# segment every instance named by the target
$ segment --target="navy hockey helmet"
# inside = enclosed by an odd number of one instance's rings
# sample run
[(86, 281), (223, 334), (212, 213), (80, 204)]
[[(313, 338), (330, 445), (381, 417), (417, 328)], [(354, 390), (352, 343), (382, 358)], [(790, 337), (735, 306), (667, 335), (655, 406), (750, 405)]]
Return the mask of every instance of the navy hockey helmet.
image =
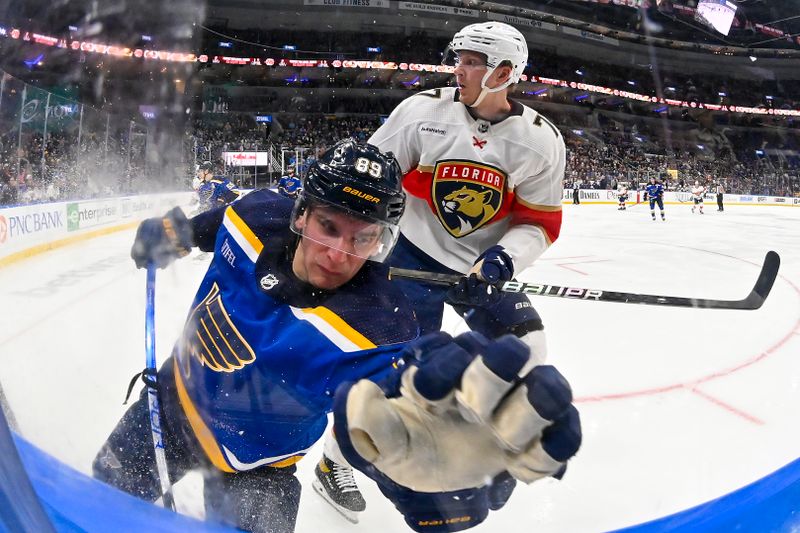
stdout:
[[(299, 234), (304, 234), (295, 224), (296, 219), (305, 212), (308, 206), (317, 204), (343, 211), (350, 216), (377, 225), (380, 229), (380, 246), (367, 252), (349, 247), (343, 251), (375, 261), (383, 261), (394, 245), (399, 234), (399, 221), (405, 209), (405, 194), (402, 189), (402, 172), (392, 153), (383, 153), (376, 147), (350, 139), (345, 139), (335, 144), (310, 166), (306, 175), (302, 192), (296, 203), (291, 224), (292, 230)], [(326, 245), (339, 247), (328, 241)]]
[(207, 161), (200, 163), (197, 170), (200, 171), (205, 171), (212, 172), (213, 174), (214, 168), (214, 164), (210, 161)]

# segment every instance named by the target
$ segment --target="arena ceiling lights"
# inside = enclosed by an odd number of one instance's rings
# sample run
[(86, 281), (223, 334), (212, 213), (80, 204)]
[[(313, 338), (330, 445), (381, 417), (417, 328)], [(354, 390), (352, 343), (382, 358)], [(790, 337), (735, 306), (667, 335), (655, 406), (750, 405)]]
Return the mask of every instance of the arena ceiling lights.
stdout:
[[(27, 31), (17, 28), (8, 29), (0, 25), (0, 36), (34, 44), (87, 53), (93, 53), (115, 57), (171, 62), (237, 65), (241, 66), (270, 67), (365, 69), (381, 69), (452, 74), (453, 66), (387, 61), (304, 59), (293, 59), (266, 57), (238, 57), (200, 54), (143, 49), (65, 39)], [(706, 109), (714, 111), (761, 115), (790, 116), (800, 116), (800, 109), (778, 109), (691, 102), (636, 93), (603, 86), (523, 74), (522, 81), (573, 89), (598, 94), (610, 95), (633, 100), (677, 107)]]

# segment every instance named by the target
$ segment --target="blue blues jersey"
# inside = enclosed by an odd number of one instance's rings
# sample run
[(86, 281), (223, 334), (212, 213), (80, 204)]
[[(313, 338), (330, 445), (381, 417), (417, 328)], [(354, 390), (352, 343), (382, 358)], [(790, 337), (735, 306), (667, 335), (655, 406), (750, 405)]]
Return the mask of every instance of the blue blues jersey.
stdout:
[(321, 290), (297, 279), (292, 272), (292, 255), (299, 238), (288, 229), (293, 202), (267, 189), (251, 193), (232, 205), (202, 213), (192, 219), (196, 245), (206, 251), (214, 251), (213, 259), (196, 295), (182, 335), (175, 348), (175, 380), (180, 402), (193, 430), (210, 460), (223, 471), (244, 471), (264, 465), (283, 466), (295, 463), (323, 435), (335, 390), (340, 383), (365, 378), (379, 380), (392, 372), (405, 343), (419, 336), (416, 319), (408, 301), (388, 277), (385, 265), (367, 261), (352, 280), (335, 291)]
[(235, 185), (223, 176), (215, 176), (210, 180), (202, 183), (197, 192), (200, 203), (203, 209), (211, 209), (218, 206), (230, 204), (241, 195)]
[(647, 184), (646, 189), (647, 195), (649, 199), (654, 200), (663, 196), (663, 186), (659, 182), (655, 184)]
[(301, 180), (294, 176), (284, 176), (279, 180), (278, 187), (278, 191), (282, 194), (287, 197), (294, 198), (296, 197), (301, 187)]

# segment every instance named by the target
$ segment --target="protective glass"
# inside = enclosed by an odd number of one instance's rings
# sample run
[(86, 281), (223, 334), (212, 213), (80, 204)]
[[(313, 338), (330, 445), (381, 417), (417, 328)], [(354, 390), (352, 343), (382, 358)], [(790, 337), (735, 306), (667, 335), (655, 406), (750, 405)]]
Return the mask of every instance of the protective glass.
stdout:
[(398, 226), (353, 213), (341, 207), (314, 198), (311, 203), (297, 202), (293, 211), (290, 226), (293, 232), (312, 241), (357, 257), (377, 262), (383, 262), (393, 248), (399, 235)]

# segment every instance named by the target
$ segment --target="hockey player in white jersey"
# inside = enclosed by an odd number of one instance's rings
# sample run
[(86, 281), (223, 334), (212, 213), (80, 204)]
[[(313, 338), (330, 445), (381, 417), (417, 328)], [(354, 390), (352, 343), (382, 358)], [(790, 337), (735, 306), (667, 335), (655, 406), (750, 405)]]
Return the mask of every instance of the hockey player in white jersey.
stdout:
[(706, 191), (706, 187), (703, 185), (701, 185), (699, 181), (695, 181), (694, 185), (691, 189), (692, 199), (693, 200), (692, 213), (695, 213), (696, 207), (697, 209), (699, 205), (699, 213), (703, 214), (704, 199), (704, 195)]
[(618, 210), (622, 211), (626, 210), (626, 202), (628, 198), (628, 190), (627, 185), (623, 182), (619, 182), (617, 189), (617, 193), (619, 204)]
[[(566, 149), (559, 130), (540, 113), (508, 97), (511, 87), (519, 82), (529, 54), (523, 35), (513, 27), (496, 21), (468, 25), (456, 33), (444, 55), (454, 59), (456, 87), (446, 87), (422, 92), (403, 101), (368, 141), (383, 151), (393, 153), (404, 172), (403, 187), (407, 194), (406, 212), (400, 222), (401, 232), (399, 242), (388, 261), (391, 266), (469, 276), (453, 289), (410, 281), (398, 281), (414, 306), (423, 334), (440, 330), (445, 300), (464, 316), (471, 328), (491, 337), (510, 331), (528, 343), (539, 358), (546, 356), (542, 322), (526, 296), (499, 292), (487, 284), (507, 280), (531, 265), (559, 236), (562, 218), (561, 201)], [(316, 490), (352, 520), (366, 505), (334, 447), (328, 445), (317, 470)]]

